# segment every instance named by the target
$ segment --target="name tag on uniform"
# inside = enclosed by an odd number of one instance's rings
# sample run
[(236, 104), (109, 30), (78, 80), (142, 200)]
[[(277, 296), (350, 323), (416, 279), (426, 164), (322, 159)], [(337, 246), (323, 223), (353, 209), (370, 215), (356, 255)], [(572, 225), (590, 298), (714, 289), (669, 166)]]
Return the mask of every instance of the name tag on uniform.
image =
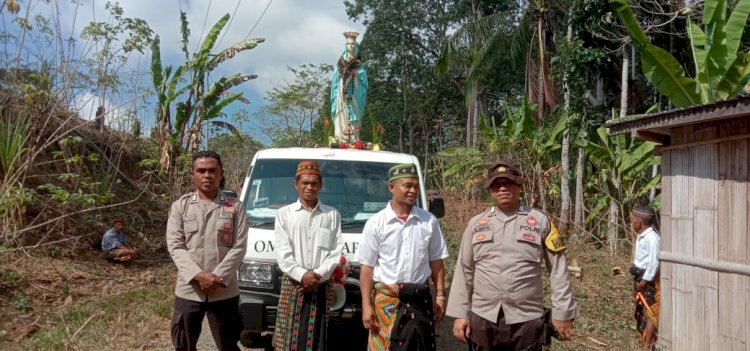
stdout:
[(491, 242), (493, 237), (493, 232), (490, 227), (490, 230), (486, 232), (475, 232), (473, 235), (472, 243)]
[(234, 214), (236, 203), (233, 198), (228, 198), (222, 206), (220, 211), (219, 214), (219, 218), (224, 219), (232, 219)]
[(536, 244), (539, 245), (541, 244), (541, 234), (539, 234), (531, 232), (520, 231), (516, 233), (516, 240), (519, 241), (523, 241)]

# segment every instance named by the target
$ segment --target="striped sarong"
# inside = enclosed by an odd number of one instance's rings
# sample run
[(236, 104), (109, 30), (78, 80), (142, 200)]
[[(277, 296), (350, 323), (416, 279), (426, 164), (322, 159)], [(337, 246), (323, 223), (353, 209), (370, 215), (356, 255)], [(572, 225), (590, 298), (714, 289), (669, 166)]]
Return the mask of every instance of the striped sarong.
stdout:
[(280, 294), (273, 340), (273, 345), (276, 351), (324, 351), (326, 347), (328, 313), (333, 301), (333, 292), (331, 284), (327, 282), (321, 283), (317, 291), (304, 293), (300, 292), (300, 284), (284, 274), (281, 279), (281, 290)]
[(368, 351), (435, 351), (435, 338), (433, 317), (434, 313), (431, 292), (426, 284), (389, 284), (376, 283), (374, 291), (375, 313), (378, 326), (377, 331), (369, 331)]

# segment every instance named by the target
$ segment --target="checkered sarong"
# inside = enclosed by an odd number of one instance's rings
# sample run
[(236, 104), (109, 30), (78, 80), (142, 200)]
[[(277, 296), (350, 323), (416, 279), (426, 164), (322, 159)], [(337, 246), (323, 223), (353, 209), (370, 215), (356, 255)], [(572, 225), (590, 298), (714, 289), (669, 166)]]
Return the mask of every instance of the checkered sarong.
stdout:
[(273, 340), (273, 345), (276, 351), (324, 351), (326, 346), (326, 333), (328, 318), (328, 311), (332, 305), (333, 299), (333, 292), (332, 285), (327, 282), (320, 284), (318, 291), (303, 293), (299, 292), (300, 284), (284, 274), (281, 279), (281, 290), (280, 294)]

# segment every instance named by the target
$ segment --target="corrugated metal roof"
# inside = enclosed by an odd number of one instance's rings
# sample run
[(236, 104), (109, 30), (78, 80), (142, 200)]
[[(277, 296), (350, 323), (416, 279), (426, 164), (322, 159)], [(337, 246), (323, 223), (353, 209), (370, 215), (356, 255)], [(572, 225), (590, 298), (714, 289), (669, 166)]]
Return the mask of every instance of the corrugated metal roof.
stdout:
[(702, 105), (699, 105), (662, 112), (648, 114), (632, 115), (607, 121), (604, 126), (609, 128), (609, 134), (620, 134), (634, 131), (653, 130), (674, 127), (687, 124), (717, 120), (736, 117), (739, 115), (750, 115), (750, 95), (740, 95), (731, 99), (724, 100)]

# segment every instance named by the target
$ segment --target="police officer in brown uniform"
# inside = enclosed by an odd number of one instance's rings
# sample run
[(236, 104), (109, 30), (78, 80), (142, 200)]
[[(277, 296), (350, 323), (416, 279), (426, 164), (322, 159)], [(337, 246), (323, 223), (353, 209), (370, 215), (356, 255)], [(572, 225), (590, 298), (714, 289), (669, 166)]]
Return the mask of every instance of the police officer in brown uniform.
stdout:
[(544, 311), (541, 262), (545, 263), (549, 271), (552, 294), (552, 324), (564, 341), (572, 337), (572, 322), (579, 312), (572, 297), (563, 241), (547, 216), (540, 211), (521, 204), (520, 195), (523, 180), (518, 170), (508, 163), (501, 162), (489, 168), (487, 184), (495, 204), (470, 220), (464, 233), (451, 288), (446, 315), (456, 318), (453, 329), (454, 334), (460, 341), (476, 343), (478, 351), (501, 350), (542, 350), (543, 315)]
[(172, 341), (176, 351), (194, 351), (200, 334), (203, 318), (207, 314), (213, 337), (218, 349), (222, 351), (239, 351), (237, 344), (243, 327), (239, 307), (239, 291), (236, 272), (245, 254), (248, 227), (246, 213), (241, 203), (234, 198), (220, 192), (219, 183), (223, 176), (222, 163), (219, 155), (211, 151), (202, 151), (194, 154), (191, 174), (196, 191), (184, 195), (172, 204), (167, 225), (166, 237), (168, 250), (178, 270), (175, 292), (175, 303), (171, 326)]

